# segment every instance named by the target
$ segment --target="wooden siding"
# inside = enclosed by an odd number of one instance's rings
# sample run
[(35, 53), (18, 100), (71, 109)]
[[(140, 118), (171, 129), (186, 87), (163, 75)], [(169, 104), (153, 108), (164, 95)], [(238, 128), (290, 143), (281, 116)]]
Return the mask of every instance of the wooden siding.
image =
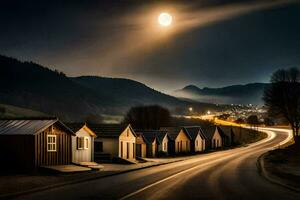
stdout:
[(190, 140), (184, 132), (185, 131), (181, 130), (175, 140), (175, 153), (185, 153), (190, 152)]
[[(49, 127), (49, 128), (35, 136), (35, 166), (50, 165), (59, 165), (70, 164), (72, 160), (71, 139), (71, 135), (66, 133), (57, 126), (53, 125)], [(47, 135), (56, 135), (56, 151), (54, 152), (48, 152), (47, 149)]]
[[(86, 129), (82, 128), (75, 133), (76, 135), (77, 136), (72, 136), (72, 162), (75, 163), (85, 162), (89, 162), (93, 161), (93, 155), (92, 157), (93, 151), (93, 138)], [(78, 149), (77, 146), (77, 138), (79, 137), (83, 137), (84, 139), (84, 145), (83, 149)], [(85, 145), (85, 139), (88, 138), (88, 147), (86, 150)]]

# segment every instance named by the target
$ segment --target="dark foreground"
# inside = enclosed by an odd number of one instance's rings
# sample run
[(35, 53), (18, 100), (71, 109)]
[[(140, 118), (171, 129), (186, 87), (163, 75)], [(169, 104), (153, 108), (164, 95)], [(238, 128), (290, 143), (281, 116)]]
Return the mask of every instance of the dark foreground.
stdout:
[(141, 170), (87, 182), (62, 187), (18, 197), (18, 199), (47, 199), (51, 200), (56, 199), (173, 199), (268, 199), (300, 199), (300, 194), (270, 183), (259, 175), (256, 165), (257, 158), (263, 153), (271, 149), (287, 138), (288, 133), (277, 130), (271, 133), (267, 139), (245, 147), (203, 155), (197, 157), (189, 160), (175, 163)]

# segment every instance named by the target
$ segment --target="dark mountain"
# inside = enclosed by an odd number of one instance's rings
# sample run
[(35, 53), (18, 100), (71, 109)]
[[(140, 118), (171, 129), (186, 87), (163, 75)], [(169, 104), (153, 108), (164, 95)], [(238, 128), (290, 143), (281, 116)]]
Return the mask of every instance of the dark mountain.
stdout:
[(54, 71), (40, 65), (30, 62), (21, 62), (15, 59), (3, 56), (0, 56), (0, 103), (12, 105), (39, 111), (56, 116), (68, 121), (74, 121), (83, 120), (92, 116), (93, 118), (97, 117), (101, 118), (101, 114), (117, 115), (124, 114), (131, 106), (155, 104), (161, 105), (177, 112), (186, 111), (188, 106), (193, 106), (199, 110), (207, 108), (213, 109), (216, 106), (209, 104), (205, 104), (181, 100), (171, 96), (162, 93), (150, 88), (143, 84), (129, 79), (109, 78), (90, 76), (77, 77), (73, 78), (68, 77), (63, 73), (58, 71)]
[(206, 87), (202, 89), (198, 88), (197, 86), (191, 85), (185, 87), (182, 89), (174, 91), (174, 96), (178, 97), (183, 98), (191, 99), (197, 101), (214, 103), (223, 104), (252, 104), (261, 105), (263, 104), (262, 97), (264, 89), (269, 84), (265, 83), (252, 83), (244, 85), (235, 85), (219, 88), (210, 88)]

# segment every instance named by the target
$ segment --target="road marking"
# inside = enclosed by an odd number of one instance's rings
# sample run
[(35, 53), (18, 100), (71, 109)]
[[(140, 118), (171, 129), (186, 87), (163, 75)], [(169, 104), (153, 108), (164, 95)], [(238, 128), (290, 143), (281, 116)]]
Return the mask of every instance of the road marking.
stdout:
[(127, 199), (145, 190), (161, 183), (178, 176), (185, 173), (193, 170), (200, 167), (204, 167), (210, 165), (219, 161), (228, 159), (237, 155), (231, 155), (231, 156), (224, 158), (219, 159), (203, 164), (198, 165), (188, 169), (181, 171), (170, 176), (153, 183), (142, 188), (125, 196), (119, 199), (122, 200)]
[[(225, 158), (220, 158), (213, 161), (208, 162), (208, 163), (197, 165), (191, 168), (181, 171), (170, 176), (155, 182), (137, 190), (134, 192), (128, 194), (120, 198), (120, 200), (124, 200), (129, 198), (150, 188), (166, 181), (171, 179), (188, 172), (200, 167), (205, 167), (221, 161), (229, 159), (242, 153), (247, 153), (247, 152), (252, 149), (246, 148), (241, 152), (237, 154), (230, 155)], [(252, 145), (250, 146), (253, 148), (254, 148), (260, 144), (265, 143), (273, 139), (274, 139), (276, 134), (273, 132), (274, 128), (273, 130), (267, 129), (263, 128), (265, 129), (259, 129), (262, 131), (267, 133), (268, 135), (268, 137), (267, 138)], [(282, 142), (281, 143), (287, 142), (290, 137), (290, 133), (289, 132), (289, 137)], [(286, 132), (288, 131), (284, 131), (282, 132)]]

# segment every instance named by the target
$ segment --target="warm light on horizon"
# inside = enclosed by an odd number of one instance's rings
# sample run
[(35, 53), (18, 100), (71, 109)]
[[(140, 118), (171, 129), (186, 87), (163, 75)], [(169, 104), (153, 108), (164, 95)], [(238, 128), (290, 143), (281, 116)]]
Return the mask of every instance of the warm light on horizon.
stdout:
[(162, 26), (167, 27), (171, 25), (172, 23), (173, 18), (172, 15), (171, 15), (168, 13), (165, 12), (161, 13), (158, 17), (158, 23)]

